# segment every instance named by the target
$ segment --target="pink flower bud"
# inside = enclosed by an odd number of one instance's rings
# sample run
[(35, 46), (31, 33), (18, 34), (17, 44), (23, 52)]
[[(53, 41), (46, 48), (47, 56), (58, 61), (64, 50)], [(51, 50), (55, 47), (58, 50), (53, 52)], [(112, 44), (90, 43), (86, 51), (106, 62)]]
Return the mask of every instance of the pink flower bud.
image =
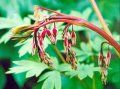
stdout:
[(110, 51), (108, 51), (106, 57), (109, 59), (111, 59), (111, 55)]
[(109, 50), (106, 55), (106, 61), (105, 59), (106, 66), (109, 66), (111, 57), (111, 54)]
[(71, 33), (71, 37), (73, 38), (76, 37), (76, 34), (73, 30)]
[(56, 39), (57, 31), (56, 27), (54, 27), (52, 31), (53, 35), (53, 37), (55, 37)]
[(102, 64), (106, 64), (105, 63), (104, 57), (105, 58), (102, 53), (100, 53), (98, 59), (98, 64), (100, 67), (104, 65)]
[(45, 38), (46, 34), (46, 29), (42, 29), (44, 30), (41, 32), (41, 37), (44, 38)]
[(68, 46), (68, 39), (66, 38), (64, 38), (64, 45), (67, 46)]
[(100, 52), (98, 59), (98, 60), (102, 61), (104, 58), (103, 54), (101, 53)]
[(71, 33), (71, 35), (72, 45), (75, 45), (76, 43), (76, 34), (73, 30)]
[(46, 29), (46, 33), (49, 37), (50, 36), (52, 35), (49, 29)]
[(38, 35), (38, 41), (40, 46), (43, 46), (43, 42), (44, 38), (42, 34), (43, 33), (39, 34)]

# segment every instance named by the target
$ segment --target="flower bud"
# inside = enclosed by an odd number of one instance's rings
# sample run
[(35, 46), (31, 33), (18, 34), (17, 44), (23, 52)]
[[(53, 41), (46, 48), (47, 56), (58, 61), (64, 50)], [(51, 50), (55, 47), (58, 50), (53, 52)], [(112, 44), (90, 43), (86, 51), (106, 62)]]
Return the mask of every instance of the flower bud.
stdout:
[(11, 30), (13, 34), (13, 35), (20, 34), (22, 32), (30, 30), (32, 28), (29, 28), (29, 25), (20, 25), (22, 26), (18, 26), (11, 29), (13, 30)]
[(64, 45), (67, 46), (68, 46), (68, 39), (66, 38), (64, 38)]
[(46, 33), (48, 37), (52, 35), (49, 29), (46, 29)]
[(106, 55), (106, 59), (105, 62), (107, 67), (108, 67), (110, 63), (111, 55), (110, 51), (108, 51)]
[(41, 37), (44, 39), (46, 35), (46, 30), (48, 29), (43, 29), (43, 31), (41, 33)]
[(44, 38), (43, 34), (40, 34), (39, 32), (38, 37), (38, 41), (40, 46), (43, 46), (43, 42)]
[(75, 45), (76, 43), (76, 34), (73, 30), (71, 33), (71, 35), (72, 45)]
[(55, 26), (52, 31), (53, 37), (55, 37), (56, 39), (57, 34), (57, 30)]
[(51, 42), (53, 43), (51, 44), (55, 44), (56, 41), (55, 38), (52, 33), (48, 28), (46, 31), (47, 33), (48, 38), (49, 37)]

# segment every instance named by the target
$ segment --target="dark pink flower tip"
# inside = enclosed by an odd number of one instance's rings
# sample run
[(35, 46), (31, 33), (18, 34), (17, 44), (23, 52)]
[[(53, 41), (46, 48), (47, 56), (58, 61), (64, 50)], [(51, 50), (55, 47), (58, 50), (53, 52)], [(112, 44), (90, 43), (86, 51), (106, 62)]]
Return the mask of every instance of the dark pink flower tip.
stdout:
[(73, 30), (71, 33), (71, 35), (72, 45), (75, 45), (76, 43), (76, 34)]
[(111, 55), (110, 51), (108, 51), (106, 57), (108, 58), (106, 59), (111, 59)]
[(46, 34), (46, 29), (43, 29), (42, 33), (41, 31), (41, 37), (44, 38)]
[(64, 45), (67, 46), (68, 46), (68, 40), (65, 36), (64, 41)]
[(41, 35), (43, 34), (38, 34), (38, 41), (40, 46), (43, 46), (43, 41), (44, 39)]
[(105, 62), (107, 66), (109, 66), (111, 57), (111, 53), (108, 51), (106, 55), (106, 59)]
[(46, 29), (46, 34), (49, 36), (51, 36), (51, 33), (49, 29)]
[(101, 61), (103, 61), (104, 57), (102, 53), (100, 53), (98, 59)]
[(71, 33), (71, 38), (75, 38), (76, 36), (76, 34), (73, 30)]
[(52, 31), (54, 37), (56, 37), (57, 33), (57, 30), (55, 26)]

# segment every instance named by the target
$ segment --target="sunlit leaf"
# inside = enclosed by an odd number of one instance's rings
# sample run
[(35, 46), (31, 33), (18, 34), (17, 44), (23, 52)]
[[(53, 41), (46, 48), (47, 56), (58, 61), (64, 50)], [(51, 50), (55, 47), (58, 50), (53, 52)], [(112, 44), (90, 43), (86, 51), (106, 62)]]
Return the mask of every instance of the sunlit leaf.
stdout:
[(19, 57), (23, 56), (27, 53), (31, 54), (32, 52), (32, 47), (33, 43), (32, 45), (32, 39), (28, 39), (21, 47), (18, 52), (19, 53)]
[(0, 17), (0, 29), (10, 28), (20, 25), (24, 24), (25, 25), (29, 25), (30, 23), (30, 19), (28, 18), (27, 17), (22, 20), (21, 16), (18, 14), (13, 14), (13, 16), (11, 17), (6, 18), (2, 17)]
[(42, 86), (42, 89), (54, 89), (55, 86), (55, 89), (61, 89), (61, 77), (60, 72), (56, 71), (51, 71), (49, 72), (48, 72), (41, 76), (40, 77), (38, 81), (39, 82), (45, 80)]
[(11, 31), (9, 31), (5, 33), (0, 39), (0, 43), (5, 42), (3, 43), (7, 43), (10, 39), (12, 35)]
[(44, 70), (48, 68), (45, 64), (31, 61), (25, 60), (21, 60), (23, 61), (14, 61), (12, 62), (18, 66), (15, 66), (11, 68), (10, 69), (10, 70), (6, 72), (7, 74), (12, 73), (18, 74), (19, 73), (26, 72), (26, 78), (34, 76), (38, 77)]

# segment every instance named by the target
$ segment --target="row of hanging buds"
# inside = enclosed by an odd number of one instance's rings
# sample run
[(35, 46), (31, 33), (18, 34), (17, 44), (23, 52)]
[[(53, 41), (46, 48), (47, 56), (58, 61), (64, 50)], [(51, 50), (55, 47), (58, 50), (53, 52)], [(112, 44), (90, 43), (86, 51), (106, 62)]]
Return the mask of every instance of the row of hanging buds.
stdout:
[(76, 65), (77, 61), (76, 63), (75, 53), (72, 49), (72, 45), (73, 47), (76, 43), (76, 34), (73, 29), (73, 25), (72, 24), (72, 29), (71, 33), (68, 29), (70, 25), (68, 24), (67, 24), (63, 32), (63, 37), (65, 50), (66, 56), (66, 62), (71, 64), (72, 68), (72, 69), (76, 69), (78, 67)]
[[(46, 64), (50, 66), (52, 66), (53, 63), (52, 62), (50, 59), (50, 58), (46, 53), (43, 46), (44, 46), (43, 43), (45, 36), (47, 36), (50, 40), (52, 44), (55, 44), (57, 39), (56, 38), (57, 34), (57, 30), (55, 24), (54, 22), (54, 28), (52, 29), (53, 30), (47, 29), (46, 25), (41, 32), (38, 32), (38, 36), (36, 36), (36, 44), (35, 41), (35, 36), (33, 40), (34, 46), (33, 44), (33, 49), (35, 49), (35, 45), (36, 45), (38, 50), (39, 56), (41, 60), (42, 61)], [(64, 44), (66, 57), (65, 59), (67, 60), (64, 60), (68, 63), (70, 63), (72, 68), (75, 69), (78, 67), (76, 65), (77, 61), (76, 63), (75, 53), (72, 49), (72, 45), (73, 47), (76, 43), (76, 34), (74, 30), (73, 31), (73, 26), (72, 24), (72, 29), (71, 33), (69, 30), (68, 32), (68, 29), (70, 25), (66, 25), (65, 29), (63, 31), (63, 38), (64, 42), (63, 42)]]
[[(110, 45), (106, 42), (102, 42), (101, 45), (100, 53), (98, 59), (98, 64), (100, 68), (101, 75), (101, 79), (104, 84), (106, 84), (108, 72), (108, 70), (110, 63), (111, 55), (109, 47), (109, 46)], [(106, 44), (107, 43), (108, 45), (108, 50), (105, 56), (104, 57), (103, 48), (104, 44)]]
[[(39, 32), (39, 28), (35, 29), (34, 30), (35, 35), (34, 33), (33, 44), (33, 53), (35, 53), (35, 48), (37, 48), (38, 54), (40, 58), (41, 62), (43, 62), (48, 65), (50, 66), (54, 65), (53, 64), (50, 57), (49, 56), (45, 51), (44, 46), (44, 41), (45, 37), (48, 37), (53, 45), (54, 44), (56, 43), (57, 30), (54, 22), (54, 26), (52, 30), (48, 29), (47, 26), (44, 26), (42, 30), (42, 31)], [(39, 20), (40, 18), (44, 19), (43, 22), (47, 21), (47, 17), (46, 16), (42, 16), (39, 14), (39, 10), (40, 10), (38, 6), (35, 6), (34, 9), (35, 25), (36, 24), (40, 22)], [(37, 29), (37, 34), (36, 32)]]
[(51, 66), (52, 66), (53, 63), (52, 62), (49, 56), (45, 51), (44, 46), (44, 40), (46, 36), (50, 39), (51, 43), (54, 44), (56, 43), (57, 30), (55, 24), (54, 22), (54, 28), (52, 30), (48, 29), (45, 25), (42, 31), (40, 33), (39, 31), (36, 37), (34, 37), (33, 42), (33, 48), (34, 50), (36, 46), (37, 47), (38, 53), (41, 60), (41, 62), (43, 62), (48, 65)]
[[(52, 31), (45, 26), (44, 25), (44, 29), (40, 32), (39, 32), (37, 37), (36, 35), (37, 40), (36, 38), (36, 42), (33, 43), (36, 44), (38, 50), (39, 56), (41, 60), (42, 61), (46, 64), (50, 65), (51, 67), (53, 63), (52, 62), (50, 59), (50, 58), (46, 53), (43, 46), (43, 42), (46, 35), (50, 40), (52, 44), (55, 44), (56, 42), (57, 30), (54, 22), (54, 26), (52, 30)], [(75, 45), (76, 43), (76, 35), (73, 29), (73, 25), (72, 24), (72, 29), (71, 33), (69, 30), (68, 32), (68, 28), (70, 25), (71, 24), (67, 25), (66, 26), (63, 32), (63, 37), (65, 50), (66, 56), (65, 60), (66, 62), (71, 64), (72, 68), (75, 69), (77, 68), (76, 63), (77, 63), (75, 59), (75, 53), (72, 49), (71, 47)], [(39, 20), (38, 20), (40, 16), (38, 13), (39, 7), (35, 7), (35, 9), (34, 16), (36, 17), (36, 21), (35, 23), (39, 22)], [(47, 22), (48, 19), (46, 17), (48, 16), (45, 16), (44, 22), (45, 21)], [(35, 47), (35, 45), (33, 45), (33, 50)], [(34, 40), (35, 42), (35, 39)]]

